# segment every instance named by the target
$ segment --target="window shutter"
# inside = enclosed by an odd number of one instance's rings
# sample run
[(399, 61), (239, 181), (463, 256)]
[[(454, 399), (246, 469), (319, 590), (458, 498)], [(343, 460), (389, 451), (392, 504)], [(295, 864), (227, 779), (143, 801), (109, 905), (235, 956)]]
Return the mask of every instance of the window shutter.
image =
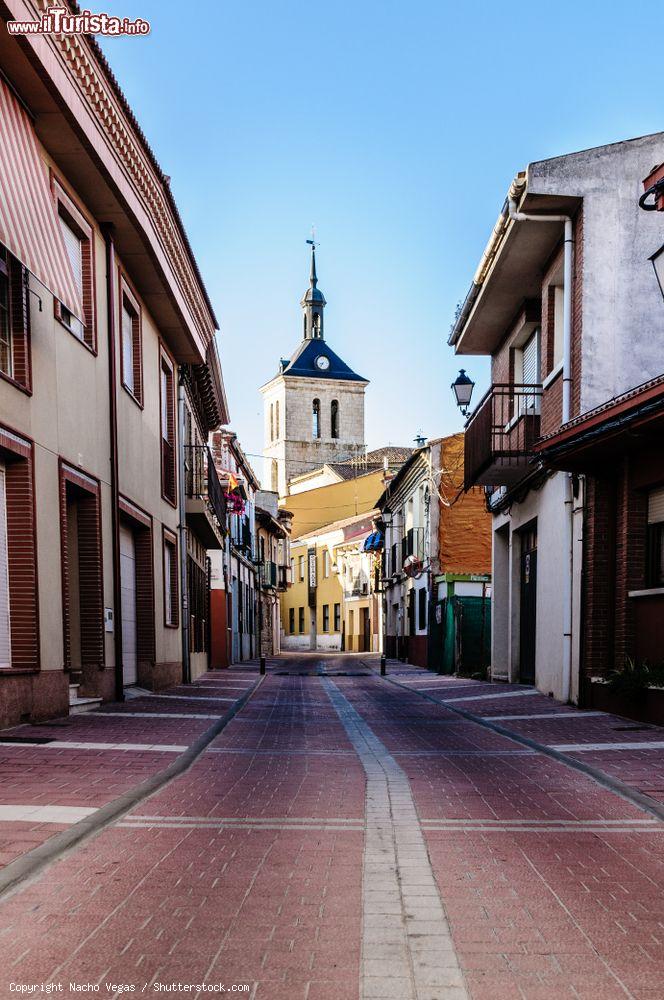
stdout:
[(664, 522), (664, 488), (660, 488), (649, 493), (648, 500), (648, 524), (655, 524)]
[(71, 228), (64, 219), (60, 216), (60, 223), (63, 235), (65, 246), (72, 270), (77, 289), (82, 293), (83, 285), (83, 264), (81, 239)]
[(522, 364), (523, 372), (522, 379), (524, 384), (537, 384), (539, 381), (538, 334), (534, 333), (525, 344), (522, 351)]
[(9, 597), (8, 562), (6, 497), (5, 482), (5, 470), (0, 468), (0, 667), (11, 667), (11, 643)]
[(133, 329), (133, 318), (127, 309), (123, 305), (122, 312), (122, 350), (123, 380), (128, 389), (134, 394), (136, 390), (134, 372)]

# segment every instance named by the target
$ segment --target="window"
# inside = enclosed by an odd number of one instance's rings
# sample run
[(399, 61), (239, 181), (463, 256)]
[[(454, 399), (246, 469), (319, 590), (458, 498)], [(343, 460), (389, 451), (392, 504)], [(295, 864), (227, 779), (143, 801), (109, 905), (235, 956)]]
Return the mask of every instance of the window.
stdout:
[(275, 438), (278, 440), (280, 436), (280, 411), (279, 402), (278, 399), (275, 403)]
[(291, 635), (295, 633), (295, 607), (290, 607), (289, 610), (289, 632)]
[(330, 559), (329, 552), (326, 548), (323, 551), (323, 556), (322, 560), (323, 564), (323, 578), (328, 578), (330, 571)]
[(334, 440), (339, 438), (339, 405), (337, 400), (332, 400), (331, 405), (331, 436)]
[(298, 574), (300, 582), (303, 582), (305, 578), (305, 560), (303, 555), (298, 556)]
[(426, 629), (427, 625), (427, 611), (426, 607), (427, 601), (427, 592), (426, 588), (423, 588), (418, 591), (418, 627), (420, 631)]
[(330, 628), (330, 609), (329, 604), (325, 604), (322, 609), (323, 615), (323, 632), (329, 632)]
[(312, 436), (315, 440), (321, 437), (320, 415), (320, 399), (314, 399), (312, 406)]
[(653, 588), (664, 587), (664, 487), (650, 493), (648, 497), (647, 550), (648, 555), (647, 576), (647, 586)]
[(317, 312), (313, 312), (313, 334), (314, 338), (320, 338), (321, 334), (321, 315)]
[(83, 315), (79, 318), (74, 316), (63, 303), (56, 303), (56, 316), (78, 340), (86, 344), (91, 350), (96, 351), (96, 326), (94, 280), (94, 258), (93, 231), (91, 226), (61, 186), (54, 180), (53, 184), (58, 216), (64, 244), (74, 283), (79, 292), (82, 304)]
[(274, 404), (272, 402), (269, 409), (269, 416), (270, 430), (269, 434), (270, 438), (270, 442), (274, 440)]
[(122, 384), (138, 403), (142, 405), (142, 359), (140, 307), (121, 278), (120, 296), (121, 306), (121, 374)]
[[(515, 382), (527, 386), (538, 385), (540, 380), (540, 332), (537, 328), (516, 352), (515, 359)], [(518, 414), (533, 413), (539, 413), (540, 398), (538, 394), (521, 390), (518, 395)]]
[(167, 627), (177, 627), (179, 622), (178, 593), (178, 577), (177, 544), (175, 535), (168, 534), (164, 530), (163, 549), (164, 587), (164, 622)]
[(335, 603), (334, 608), (334, 631), (338, 633), (341, 629), (341, 606), (339, 603)]
[(162, 353), (160, 371), (160, 401), (161, 413), (160, 417), (161, 433), (161, 455), (162, 495), (174, 505), (176, 501), (176, 487), (175, 424), (174, 406), (175, 402), (174, 377), (173, 368), (166, 357)]
[(564, 288), (560, 286), (556, 286), (549, 290), (553, 293), (554, 298), (553, 319), (553, 345), (552, 370), (556, 368), (563, 360), (563, 340), (564, 318)]
[(27, 291), (27, 273), (19, 261), (10, 254), (4, 247), (0, 246), (0, 374), (26, 390), (30, 391), (28, 298)]
[(304, 633), (305, 628), (305, 624), (304, 607), (299, 607), (298, 612), (298, 630), (300, 634)]

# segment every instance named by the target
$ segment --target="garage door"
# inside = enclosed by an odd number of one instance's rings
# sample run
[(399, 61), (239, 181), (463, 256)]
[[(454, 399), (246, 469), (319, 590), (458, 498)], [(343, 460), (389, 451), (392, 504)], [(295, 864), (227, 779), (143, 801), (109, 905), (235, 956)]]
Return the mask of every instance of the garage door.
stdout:
[(125, 526), (120, 526), (121, 605), (122, 625), (123, 679), (125, 685), (135, 684), (137, 680), (136, 629), (136, 560), (134, 538), (133, 532)]

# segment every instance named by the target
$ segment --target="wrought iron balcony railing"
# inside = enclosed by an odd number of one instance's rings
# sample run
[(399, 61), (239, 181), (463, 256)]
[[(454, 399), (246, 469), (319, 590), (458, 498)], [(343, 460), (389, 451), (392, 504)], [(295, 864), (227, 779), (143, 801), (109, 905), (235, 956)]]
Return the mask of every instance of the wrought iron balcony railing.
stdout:
[(265, 561), (260, 564), (260, 583), (263, 588), (275, 588), (276, 590), (278, 575), (277, 570), (278, 568), (276, 563), (272, 561)]
[(466, 490), (475, 485), (512, 486), (524, 477), (533, 458), (533, 447), (540, 434), (540, 406), (542, 386), (538, 384), (497, 384), (492, 386), (477, 406), (465, 428), (464, 482)]
[(216, 518), (220, 530), (225, 533), (227, 528), (227, 510), (226, 501), (209, 448), (205, 445), (185, 445), (185, 495), (188, 499), (205, 501), (208, 507)]

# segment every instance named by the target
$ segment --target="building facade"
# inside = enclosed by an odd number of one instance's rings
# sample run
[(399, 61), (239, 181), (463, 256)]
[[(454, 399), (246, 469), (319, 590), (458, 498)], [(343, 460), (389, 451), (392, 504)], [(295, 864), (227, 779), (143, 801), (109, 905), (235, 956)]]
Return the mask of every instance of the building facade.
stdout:
[(375, 510), (323, 526), (292, 541), (291, 546), (292, 585), (281, 599), (282, 649), (361, 652), (380, 651), (381, 611), (376, 588), (378, 562), (374, 553), (365, 551), (365, 541), (375, 530), (373, 520)]
[(557, 434), (562, 427), (661, 373), (659, 291), (645, 262), (657, 241), (637, 203), (639, 182), (664, 153), (664, 137), (659, 134), (533, 163), (516, 177), (449, 338), (458, 354), (490, 354), (492, 361), (492, 385), (466, 426), (465, 485), (484, 485), (489, 492), (493, 523), (492, 669), (494, 678), (531, 683), (562, 700), (579, 701), (584, 635), (605, 627), (600, 615), (585, 615), (583, 585), (584, 548), (599, 527), (594, 484), (560, 464), (542, 460), (539, 442)]
[(378, 503), (380, 511), (379, 529), (384, 534), (382, 577), (385, 623), (385, 651), (388, 656), (404, 659), (413, 664), (449, 672), (482, 668), (488, 662), (489, 618), (491, 547), (490, 520), (481, 491), (463, 492), (463, 434), (431, 441), (417, 450), (388, 484)]
[(278, 507), (277, 493), (261, 490), (256, 495), (256, 525), (258, 577), (258, 627), (259, 641), (258, 656), (263, 657), (279, 655), (281, 649), (280, 596), (286, 592), (292, 583), (290, 537), (292, 516), (290, 512)]
[(258, 480), (235, 434), (227, 430), (221, 430), (211, 434), (210, 449), (226, 502), (228, 532), (223, 549), (209, 551), (211, 579), (211, 668), (222, 668), (234, 663), (246, 661), (258, 655), (256, 512), (255, 499), (259, 486)]
[(51, 717), (114, 697), (121, 698), (125, 684), (157, 688), (183, 679), (183, 566), (179, 511), (183, 490), (183, 437), (177, 394), (186, 371), (191, 393), (207, 397), (206, 409), (196, 415), (203, 433), (228, 418), (214, 339), (216, 322), (165, 177), (161, 171), (99, 48), (88, 36), (27, 36), (19, 41), (6, 36), (3, 43), (0, 112), (6, 144), (0, 168), (0, 662), (0, 725)]
[(264, 487), (285, 497), (290, 493), (290, 480), (321, 468), (324, 464), (364, 455), (364, 395), (368, 382), (349, 368), (329, 346), (324, 337), (324, 310), (327, 303), (317, 283), (315, 250), (312, 246), (310, 285), (301, 301), (303, 313), (303, 338), (292, 358), (281, 360), (278, 374), (261, 388), (264, 405)]

